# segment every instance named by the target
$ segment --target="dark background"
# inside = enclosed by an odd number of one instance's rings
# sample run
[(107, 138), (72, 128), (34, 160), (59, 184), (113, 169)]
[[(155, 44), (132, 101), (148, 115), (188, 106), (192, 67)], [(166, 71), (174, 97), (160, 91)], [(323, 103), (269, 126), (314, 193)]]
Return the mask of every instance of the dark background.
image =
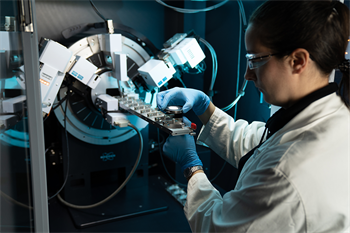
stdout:
[[(187, 32), (193, 30), (212, 45), (216, 52), (218, 60), (218, 72), (214, 89), (216, 93), (213, 98), (213, 102), (217, 107), (222, 108), (228, 105), (235, 99), (236, 93), (237, 79), (239, 79), (239, 89), (243, 81), (246, 67), (244, 39), (244, 24), (241, 41), (239, 45), (239, 9), (237, 1), (230, 1), (222, 7), (205, 13), (189, 14), (183, 14), (164, 7), (153, 0), (123, 0), (111, 1), (93, 0), (96, 6), (104, 17), (111, 19), (116, 23), (125, 25), (144, 35), (160, 50), (163, 43), (177, 33)], [(76, 36), (72, 39), (67, 40), (62, 37), (61, 32), (70, 27), (84, 23), (90, 23), (103, 22), (93, 9), (88, 0), (69, 1), (65, 0), (36, 0), (36, 17), (38, 38), (44, 37), (68, 46), (78, 39), (93, 33), (93, 30)], [(123, 227), (108, 224), (101, 227), (83, 231), (131, 231), (165, 231), (176, 232), (190, 231), (182, 211), (182, 207), (169, 196), (163, 199), (169, 203), (168, 215), (154, 214), (143, 218), (144, 225), (136, 226), (133, 219), (122, 220)], [(231, 116), (249, 121), (267, 121), (270, 115), (270, 109), (268, 104), (264, 102), (260, 103), (260, 94), (253, 83), (248, 83), (245, 94), (238, 103), (237, 107), (227, 111)], [(218, 188), (223, 193), (233, 189), (235, 184), (236, 169), (227, 163), (221, 172), (224, 162), (218, 155), (205, 148), (198, 148), (202, 160), (209, 169), (207, 173), (210, 179), (217, 177), (213, 182)], [(64, 207), (55, 200), (50, 203), (50, 221), (51, 231), (80, 231), (73, 227), (69, 216)], [(157, 142), (157, 131), (155, 127), (149, 126), (149, 141), (156, 144), (155, 149), (149, 148), (149, 176), (155, 176), (161, 175), (166, 179), (170, 179), (161, 164)], [(207, 92), (210, 84), (212, 63), (209, 51), (205, 47), (207, 69), (204, 74), (193, 75), (185, 74), (183, 80), (187, 87), (194, 88)], [(165, 1), (167, 4), (182, 8), (202, 8), (218, 3), (218, 1), (199, 1), (180, 0), (176, 1)], [(4, 18), (17, 7), (15, 3), (9, 5), (9, 1), (0, 0), (0, 25), (3, 25)], [(247, 21), (256, 7), (260, 5), (263, 1), (243, 1)], [(48, 121), (51, 125), (45, 124), (45, 138), (54, 141), (49, 132), (56, 127), (60, 127), (53, 116)], [(167, 226), (167, 222), (156, 221), (163, 218), (172, 218), (179, 219), (181, 225)], [(190, 112), (186, 116), (199, 126), (197, 132), (199, 133), (201, 124), (194, 114)], [(176, 170), (170, 162), (166, 160), (170, 173), (178, 178)], [(238, 50), (241, 46), (241, 62), (238, 76)], [(48, 177), (60, 172), (49, 167)], [(160, 132), (161, 140), (168, 136)], [(179, 84), (175, 82), (171, 82), (170, 87)], [(151, 180), (149, 184), (153, 185), (157, 181)], [(159, 224), (160, 228), (154, 228), (154, 224)], [(349, 1), (344, 2), (349, 6)]]
[[(204, 13), (190, 14), (183, 14), (164, 7), (156, 2), (148, 0), (140, 1), (105, 1), (95, 0), (94, 3), (104, 17), (110, 19), (119, 24), (123, 24), (146, 36), (157, 48), (161, 49), (164, 42), (175, 34), (193, 30), (200, 36), (208, 41), (216, 51), (218, 59), (218, 72), (214, 90), (217, 94), (213, 97), (213, 103), (220, 108), (225, 107), (233, 101), (236, 95), (237, 77), (238, 46), (241, 46), (241, 61), (239, 79), (239, 89), (244, 78), (246, 63), (245, 59), (244, 32), (242, 34), (241, 45), (239, 45), (239, 9), (237, 1), (231, 1), (218, 9)], [(74, 1), (60, 1), (52, 0), (48, 1), (38, 0), (36, 6), (38, 38), (44, 37), (51, 39), (68, 46), (73, 43), (72, 39), (66, 40), (61, 35), (62, 31), (72, 26), (87, 23), (103, 22), (101, 18), (97, 15), (88, 0)], [(244, 119), (249, 122), (256, 121), (266, 121), (270, 114), (269, 106), (264, 102), (260, 104), (260, 94), (253, 84), (249, 83), (247, 87), (245, 96), (241, 98), (237, 106), (237, 119)], [(207, 71), (203, 74), (194, 75), (184, 74), (183, 80), (187, 87), (194, 88), (207, 92), (210, 84), (212, 63), (209, 51), (205, 48)], [(227, 191), (234, 188), (235, 170), (231, 165), (226, 165), (223, 171), (214, 182)], [(178, 7), (195, 8), (203, 8), (217, 3), (217, 1), (200, 2), (188, 1), (166, 1), (167, 4)], [(210, 159), (210, 175), (212, 179), (217, 174), (224, 163), (222, 159), (213, 153)], [(256, 7), (261, 4), (261, 1), (243, 1), (247, 18)], [(200, 127), (202, 125), (191, 111), (186, 116)], [(156, 129), (150, 126), (150, 140), (157, 141)], [(150, 169), (150, 174), (162, 172), (162, 167)], [(159, 155), (150, 154), (151, 163), (160, 164), (152, 159)], [(75, 36), (74, 41), (94, 31)], [(235, 107), (227, 112), (234, 117)], [(175, 85), (179, 83), (170, 83), (170, 87)], [(243, 25), (243, 31), (246, 26)]]

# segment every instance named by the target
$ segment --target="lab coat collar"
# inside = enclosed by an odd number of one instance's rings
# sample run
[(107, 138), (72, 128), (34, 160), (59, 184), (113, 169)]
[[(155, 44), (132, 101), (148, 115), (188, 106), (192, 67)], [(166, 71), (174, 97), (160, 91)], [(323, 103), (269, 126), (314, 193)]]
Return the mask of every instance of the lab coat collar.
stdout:
[(237, 180), (245, 164), (248, 160), (254, 153), (256, 149), (260, 147), (264, 142), (263, 140), (265, 136), (266, 131), (268, 131), (267, 135), (266, 140), (270, 138), (276, 132), (281, 129), (306, 108), (314, 102), (335, 92), (339, 89), (336, 83), (330, 83), (330, 84), (308, 95), (300, 100), (288, 109), (281, 109), (276, 112), (267, 122), (265, 126), (266, 127), (261, 139), (260, 143), (239, 160)]
[(268, 129), (267, 139), (271, 137), (277, 131), (282, 128), (297, 115), (307, 107), (311, 104), (316, 101), (337, 91), (339, 86), (335, 83), (330, 83), (330, 84), (308, 95), (300, 100), (289, 108), (288, 109), (284, 109), (282, 108), (279, 110), (267, 121), (266, 126)]

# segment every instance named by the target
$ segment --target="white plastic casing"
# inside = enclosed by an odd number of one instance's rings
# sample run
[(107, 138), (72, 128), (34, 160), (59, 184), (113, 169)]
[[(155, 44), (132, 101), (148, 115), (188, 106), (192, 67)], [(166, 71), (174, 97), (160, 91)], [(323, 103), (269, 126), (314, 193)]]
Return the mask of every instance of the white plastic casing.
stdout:
[(177, 65), (182, 65), (186, 63), (187, 61), (183, 54), (181, 50), (177, 49), (172, 49), (174, 50), (170, 50), (169, 53), (174, 60)]
[(165, 62), (161, 60), (152, 59), (148, 61), (138, 69), (139, 72), (144, 79), (147, 84), (153, 86), (160, 87), (162, 86), (171, 79), (173, 75), (176, 71), (173, 66), (169, 63), (166, 64)]
[(118, 104), (118, 99), (115, 98), (107, 94), (101, 94), (100, 96), (99, 94), (96, 100), (96, 105), (101, 105), (102, 108), (108, 111), (117, 111), (119, 109)]
[(113, 54), (113, 67), (115, 75), (115, 79), (116, 78), (120, 81), (128, 81), (129, 79), (127, 75), (127, 58), (126, 54), (114, 53)]
[(121, 52), (122, 50), (122, 35), (120, 34), (105, 34), (101, 35), (98, 35), (98, 37), (102, 52), (103, 51), (112, 53), (113, 52)]
[(60, 88), (64, 78), (64, 73), (58, 73), (58, 70), (48, 65), (45, 65), (41, 68), (40, 73), (40, 83), (41, 89), (42, 107), (42, 111), (46, 113), (49, 113), (56, 96)]
[(65, 76), (64, 72), (72, 56), (72, 51), (61, 45), (51, 40), (47, 42), (40, 55), (39, 60), (43, 64), (40, 70), (40, 75), (42, 106), (42, 112), (49, 113), (51, 109), (53, 103)]
[(69, 61), (72, 56), (72, 51), (63, 46), (62, 45), (50, 40), (46, 45), (40, 55), (39, 60), (40, 62), (55, 68), (56, 69), (61, 72), (64, 72), (65, 69), (68, 64)]
[(204, 53), (203, 52), (196, 39), (194, 38), (186, 38), (183, 40), (176, 46), (171, 50), (170, 49), (169, 53), (176, 63), (177, 65), (181, 65), (187, 62), (188, 62), (191, 67), (192, 68), (193, 68), (201, 62), (205, 57)]
[(84, 84), (87, 85), (92, 77), (93, 77), (95, 72), (97, 69), (97, 67), (85, 59), (79, 56), (76, 57), (77, 61), (76, 62), (69, 72), (70, 76), (71, 75)]
[(106, 116), (106, 120), (109, 124), (114, 125), (119, 125), (121, 127), (126, 127), (129, 121), (127, 117), (130, 114), (122, 113), (107, 113)]
[(21, 95), (16, 97), (4, 100), (3, 99), (2, 105), (4, 114), (5, 113), (15, 113), (21, 111), (22, 111), (23, 107), (23, 102), (26, 101), (26, 97), (25, 95)]

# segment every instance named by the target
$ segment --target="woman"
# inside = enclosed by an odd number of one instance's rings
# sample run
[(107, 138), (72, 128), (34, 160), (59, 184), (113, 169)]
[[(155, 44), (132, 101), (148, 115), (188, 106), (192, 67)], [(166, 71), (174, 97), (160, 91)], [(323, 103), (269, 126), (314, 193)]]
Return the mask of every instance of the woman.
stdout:
[[(189, 182), (185, 213), (193, 232), (340, 232), (349, 229), (350, 213), (349, 197), (350, 121), (349, 98), (349, 60), (344, 59), (349, 36), (349, 9), (340, 2), (320, 1), (266, 1), (251, 16), (245, 38), (248, 63), (245, 78), (254, 82), (255, 86), (263, 93), (266, 102), (282, 107), (267, 123), (255, 122), (249, 124), (243, 120), (234, 121), (231, 117), (214, 106), (205, 94), (197, 90), (176, 88), (158, 94), (157, 99), (159, 108), (163, 109), (168, 105), (183, 105), (184, 112), (193, 109), (204, 125), (199, 135), (197, 143), (207, 145), (232, 165), (238, 167), (240, 174), (235, 189), (227, 193), (222, 197), (209, 181), (201, 168), (202, 164), (196, 152), (193, 136), (169, 137), (163, 149), (166, 155), (180, 164)], [(340, 88), (334, 83), (329, 83), (329, 76), (334, 68), (342, 70), (343, 76)]]

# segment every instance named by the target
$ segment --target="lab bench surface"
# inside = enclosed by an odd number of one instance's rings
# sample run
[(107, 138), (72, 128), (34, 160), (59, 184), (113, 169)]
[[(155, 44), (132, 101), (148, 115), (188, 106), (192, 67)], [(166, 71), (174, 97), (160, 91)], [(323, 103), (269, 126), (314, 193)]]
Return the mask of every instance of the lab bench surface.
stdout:
[[(56, 198), (51, 201), (49, 207), (49, 212), (50, 232), (191, 232), (190, 228), (183, 211), (183, 206), (172, 196), (166, 190), (164, 186), (164, 178), (157, 176), (150, 176), (147, 194), (141, 192), (130, 190), (124, 193), (118, 194), (105, 204), (90, 210), (78, 210), (69, 208), (65, 206)], [(138, 201), (143, 203), (139, 205)]]

